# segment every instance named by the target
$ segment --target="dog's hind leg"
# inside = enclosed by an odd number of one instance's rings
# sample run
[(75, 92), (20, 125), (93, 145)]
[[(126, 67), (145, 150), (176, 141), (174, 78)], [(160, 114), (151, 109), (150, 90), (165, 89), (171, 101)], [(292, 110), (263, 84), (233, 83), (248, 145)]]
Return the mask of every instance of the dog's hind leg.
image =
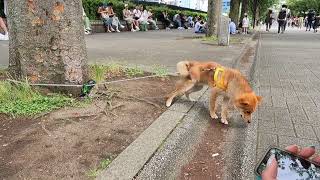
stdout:
[(224, 97), (223, 99), (221, 111), (221, 121), (222, 123), (227, 125), (228, 123), (227, 119), (228, 115), (229, 99), (228, 97)]
[(209, 107), (210, 113), (211, 118), (216, 119), (219, 117), (216, 114), (216, 102), (218, 94), (217, 90), (214, 87), (211, 91), (210, 102), (209, 101), (210, 105)]
[(173, 100), (176, 96), (185, 94), (188, 91), (194, 87), (195, 83), (190, 80), (186, 80), (184, 83), (180, 83), (173, 92), (168, 95), (168, 99), (166, 101), (166, 105), (167, 107), (171, 106)]
[(186, 96), (188, 100), (192, 101), (196, 101), (190, 97), (190, 95), (191, 93), (199, 91), (203, 89), (203, 85), (195, 85), (194, 87), (189, 90), (190, 91), (185, 92), (185, 96)]

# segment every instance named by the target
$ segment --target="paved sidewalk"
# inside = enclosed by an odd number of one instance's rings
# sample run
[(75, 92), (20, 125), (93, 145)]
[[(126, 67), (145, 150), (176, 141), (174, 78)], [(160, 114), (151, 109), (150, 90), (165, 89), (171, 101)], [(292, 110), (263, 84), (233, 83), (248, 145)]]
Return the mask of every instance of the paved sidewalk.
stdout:
[[(172, 73), (176, 71), (176, 63), (182, 60), (190, 59), (205, 60), (215, 60), (226, 64), (232, 61), (230, 57), (225, 55), (225, 51), (231, 54), (237, 54), (242, 49), (242, 44), (233, 44), (229, 47), (215, 46), (202, 43), (200, 39), (192, 39), (192, 37), (198, 37), (203, 35), (196, 34), (189, 30), (174, 30), (166, 31), (163, 30), (159, 31), (138, 32), (132, 33), (133, 32), (112, 33), (101, 33), (85, 36), (89, 62), (99, 62), (106, 63), (112, 61), (114, 62), (142, 66), (144, 69), (149, 70), (155, 65), (163, 65)], [(8, 41), (0, 41), (0, 67), (8, 65)]]
[(259, 110), (258, 117), (257, 155), (256, 162), (259, 160), (268, 147), (273, 145), (283, 147), (285, 147), (291, 144), (296, 144), (300, 146), (315, 146), (318, 151), (320, 150), (320, 78), (320, 62), (319, 60), (320, 38), (319, 34), (294, 30), (289, 31), (280, 35), (272, 33), (262, 33), (260, 55), (257, 60), (256, 77), (258, 93), (264, 97), (262, 105)]

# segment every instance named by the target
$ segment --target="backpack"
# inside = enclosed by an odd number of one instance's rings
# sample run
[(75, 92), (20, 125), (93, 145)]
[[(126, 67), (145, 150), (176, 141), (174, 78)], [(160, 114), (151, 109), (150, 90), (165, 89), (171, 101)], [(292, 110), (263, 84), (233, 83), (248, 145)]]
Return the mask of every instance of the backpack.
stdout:
[(284, 20), (285, 19), (287, 15), (286, 14), (286, 10), (281, 10), (279, 13), (278, 19)]

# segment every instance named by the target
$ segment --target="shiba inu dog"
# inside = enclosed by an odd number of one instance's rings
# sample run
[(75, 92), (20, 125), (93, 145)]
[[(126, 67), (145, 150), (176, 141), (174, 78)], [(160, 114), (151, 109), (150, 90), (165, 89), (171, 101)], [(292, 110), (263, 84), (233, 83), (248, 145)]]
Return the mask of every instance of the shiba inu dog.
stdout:
[(221, 118), (221, 122), (224, 124), (228, 124), (227, 118), (229, 109), (231, 107), (238, 111), (245, 122), (250, 123), (252, 118), (252, 113), (256, 111), (257, 106), (261, 103), (262, 97), (255, 94), (249, 84), (245, 77), (237, 70), (229, 68), (224, 67), (217, 63), (213, 62), (182, 61), (177, 64), (177, 70), (181, 78), (176, 84), (176, 89), (168, 95), (166, 102), (167, 107), (171, 106), (173, 100), (176, 96), (181, 95), (185, 95), (190, 100), (190, 93), (198, 91), (202, 89), (203, 85), (207, 85), (211, 88), (210, 107), (210, 115), (213, 119), (217, 119), (218, 117), (216, 113), (216, 101), (219, 96), (223, 97), (222, 105)]

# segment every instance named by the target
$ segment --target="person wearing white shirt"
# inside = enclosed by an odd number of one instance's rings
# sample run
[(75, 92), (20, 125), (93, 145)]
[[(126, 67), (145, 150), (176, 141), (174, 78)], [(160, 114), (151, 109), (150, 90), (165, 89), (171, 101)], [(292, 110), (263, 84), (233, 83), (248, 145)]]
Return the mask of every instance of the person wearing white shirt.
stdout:
[(202, 20), (198, 20), (195, 25), (195, 33), (205, 33), (204, 22)]
[(243, 34), (248, 34), (249, 22), (250, 24), (249, 19), (247, 13), (246, 14), (245, 12), (244, 17), (242, 21)]

